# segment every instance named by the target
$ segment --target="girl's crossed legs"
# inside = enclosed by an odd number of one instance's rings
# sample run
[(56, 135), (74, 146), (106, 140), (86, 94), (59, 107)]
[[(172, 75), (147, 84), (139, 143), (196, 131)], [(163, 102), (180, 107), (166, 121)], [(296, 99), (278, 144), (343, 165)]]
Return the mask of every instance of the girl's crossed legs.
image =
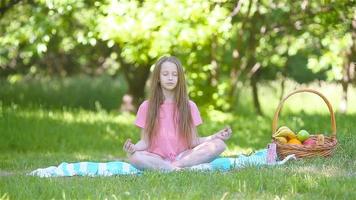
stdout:
[(137, 151), (132, 154), (129, 158), (130, 163), (139, 169), (162, 169), (172, 171), (181, 168), (188, 167), (199, 164), (206, 163), (210, 162), (220, 155), (226, 148), (226, 145), (223, 140), (219, 138), (216, 138), (202, 143), (192, 149), (183, 152), (177, 156), (177, 160), (172, 162), (165, 160), (158, 155), (145, 151)]
[(145, 151), (137, 151), (130, 155), (129, 158), (130, 163), (139, 169), (158, 169), (169, 170), (169, 171), (185, 167), (189, 167), (195, 165), (203, 163), (211, 162), (213, 160), (217, 157), (225, 150), (226, 146), (223, 140), (219, 139), (214, 139), (203, 143), (197, 146), (192, 149), (187, 150), (178, 155), (176, 160), (172, 162), (164, 159), (160, 156), (156, 154)]

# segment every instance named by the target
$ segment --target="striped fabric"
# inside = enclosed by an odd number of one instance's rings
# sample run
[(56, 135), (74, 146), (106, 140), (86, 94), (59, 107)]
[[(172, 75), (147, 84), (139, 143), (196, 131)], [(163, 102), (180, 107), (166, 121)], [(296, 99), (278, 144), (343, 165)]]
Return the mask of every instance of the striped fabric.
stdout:
[[(53, 166), (45, 168), (40, 168), (33, 171), (28, 174), (29, 175), (43, 177), (59, 177), (82, 176), (93, 176), (91, 177), (100, 176), (125, 175), (139, 174), (143, 172), (134, 167), (129, 163), (118, 161), (113, 162), (100, 163), (96, 162), (88, 162), (68, 163), (64, 162), (57, 166)], [(283, 164), (287, 161), (291, 159), (295, 159), (294, 155), (287, 156), (284, 160), (271, 163), (267, 163), (267, 148), (262, 150), (258, 151), (253, 154), (248, 156), (240, 155), (235, 158), (228, 158), (220, 157), (209, 163), (202, 164), (186, 168), (184, 170), (191, 170), (214, 171), (218, 170), (221, 171), (225, 171), (233, 169), (238, 169), (250, 166), (277, 165)]]

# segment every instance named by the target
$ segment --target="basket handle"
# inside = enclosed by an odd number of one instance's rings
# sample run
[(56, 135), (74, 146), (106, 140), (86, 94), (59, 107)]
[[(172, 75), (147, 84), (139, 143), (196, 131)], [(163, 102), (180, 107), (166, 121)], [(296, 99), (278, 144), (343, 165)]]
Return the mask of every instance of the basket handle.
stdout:
[(331, 117), (331, 123), (332, 133), (332, 137), (336, 137), (336, 124), (334, 112), (332, 107), (330, 103), (324, 95), (323, 95), (319, 92), (312, 89), (307, 89), (300, 89), (293, 92), (289, 94), (285, 97), (283, 99), (279, 104), (276, 111), (274, 115), (272, 126), (272, 135), (276, 132), (277, 128), (279, 114), (281, 109), (282, 109), (284, 102), (291, 96), (297, 93), (307, 92), (316, 94), (322, 98), (326, 104), (329, 110)]

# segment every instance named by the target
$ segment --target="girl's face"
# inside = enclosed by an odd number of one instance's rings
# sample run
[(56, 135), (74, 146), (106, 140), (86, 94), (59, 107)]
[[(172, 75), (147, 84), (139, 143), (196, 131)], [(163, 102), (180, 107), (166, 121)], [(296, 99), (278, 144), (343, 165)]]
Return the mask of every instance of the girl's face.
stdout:
[(160, 82), (162, 89), (170, 90), (170, 91), (175, 89), (177, 85), (178, 81), (178, 74), (177, 67), (174, 63), (170, 62), (167, 61), (167, 62), (162, 63), (161, 67), (160, 76)]

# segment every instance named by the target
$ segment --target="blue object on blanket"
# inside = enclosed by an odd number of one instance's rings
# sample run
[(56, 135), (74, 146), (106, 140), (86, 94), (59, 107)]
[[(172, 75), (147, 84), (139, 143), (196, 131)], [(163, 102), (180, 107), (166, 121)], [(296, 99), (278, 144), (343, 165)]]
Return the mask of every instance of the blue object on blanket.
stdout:
[[(66, 162), (61, 163), (58, 167), (54, 166), (49, 167), (45, 168), (40, 168), (29, 173), (28, 175), (43, 177), (54, 177), (77, 176), (107, 176), (118, 175), (139, 174), (142, 172), (134, 167), (129, 163), (118, 161), (113, 162), (108, 162), (104, 163), (90, 162), (66, 163)], [(184, 168), (188, 170), (221, 171), (225, 171), (233, 169), (238, 169), (250, 166), (275, 165), (285, 164), (284, 163), (291, 159), (295, 159), (295, 155), (290, 155), (286, 157), (283, 161), (277, 161), (272, 164), (267, 162), (267, 149), (263, 149), (248, 156), (240, 155), (235, 158), (228, 158), (220, 157), (216, 159), (209, 163), (206, 163), (186, 168)]]

